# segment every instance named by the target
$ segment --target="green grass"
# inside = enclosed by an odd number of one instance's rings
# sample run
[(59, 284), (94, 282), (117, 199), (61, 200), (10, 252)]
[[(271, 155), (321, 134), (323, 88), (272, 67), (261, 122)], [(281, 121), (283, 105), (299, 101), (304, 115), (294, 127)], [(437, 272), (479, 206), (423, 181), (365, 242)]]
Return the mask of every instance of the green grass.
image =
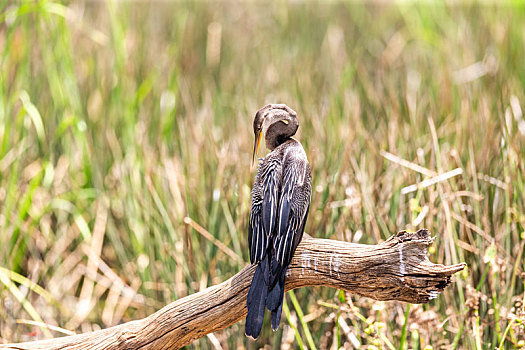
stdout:
[[(289, 301), (281, 329), (273, 335), (268, 324), (256, 344), (244, 338), (242, 322), (214, 334), (224, 347), (252, 349), (267, 344), (314, 345), (321, 349), (358, 343), (368, 349), (383, 348), (436, 349), (449, 346), (459, 349), (519, 348), (524, 339), (525, 204), (525, 63), (525, 6), (516, 0), (500, 6), (473, 3), (450, 5), (440, 3), (373, 5), (337, 3), (284, 3), (98, 2), (0, 1), (0, 338), (0, 342), (31, 340), (70, 331), (82, 332), (144, 317), (169, 302), (231, 277), (248, 261), (247, 228), (253, 172), (249, 169), (253, 138), (251, 125), (255, 111), (268, 102), (285, 102), (298, 112), (301, 124), (298, 135), (307, 152), (313, 172), (312, 204), (306, 231), (314, 236), (373, 244), (402, 229), (428, 228), (437, 238), (429, 254), (432, 261), (447, 264), (466, 262), (468, 267), (443, 294), (426, 306), (378, 302), (326, 288), (299, 289)], [(403, 188), (460, 167), (461, 174), (406, 194)], [(237, 259), (196, 229), (197, 224), (242, 259)], [(206, 336), (191, 345), (195, 348), (213, 348)], [(425, 168), (417, 171), (399, 164), (400, 158)], [(37, 327), (43, 323), (61, 328)]]

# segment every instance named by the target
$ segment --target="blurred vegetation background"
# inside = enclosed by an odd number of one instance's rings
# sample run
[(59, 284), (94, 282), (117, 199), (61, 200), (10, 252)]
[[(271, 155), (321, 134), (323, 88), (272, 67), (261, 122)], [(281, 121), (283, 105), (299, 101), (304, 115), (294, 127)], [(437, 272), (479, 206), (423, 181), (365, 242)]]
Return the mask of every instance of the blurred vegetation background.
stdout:
[(311, 161), (314, 191), (306, 231), (312, 236), (374, 244), (403, 229), (429, 228), (437, 238), (429, 254), (431, 261), (446, 264), (466, 262), (468, 267), (443, 294), (426, 306), (375, 301), (327, 288), (304, 288), (289, 294), (281, 328), (274, 334), (267, 325), (256, 342), (245, 339), (243, 322), (194, 342), (189, 348), (256, 348), (264, 346), (288, 348), (441, 349), (518, 349), (524, 346), (525, 144), (525, 5), (517, 1), (503, 5), (467, 3), (384, 4), (283, 2), (213, 3), (172, 2), (10, 1), (0, 3), (0, 343), (31, 340), (99, 329), (146, 316), (170, 302), (231, 277), (248, 262), (247, 229), (253, 171), (249, 168), (253, 141), (252, 121), (255, 111), (269, 102), (286, 103), (298, 112), (301, 124), (298, 135)]

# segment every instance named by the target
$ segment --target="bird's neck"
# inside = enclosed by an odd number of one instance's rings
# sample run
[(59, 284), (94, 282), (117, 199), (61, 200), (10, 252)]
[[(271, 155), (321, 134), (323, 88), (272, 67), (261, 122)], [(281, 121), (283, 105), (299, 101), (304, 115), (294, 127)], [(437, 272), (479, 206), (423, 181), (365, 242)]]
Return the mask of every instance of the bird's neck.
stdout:
[(266, 145), (268, 149), (273, 150), (290, 139), (296, 132), (298, 128), (298, 124), (292, 123), (286, 124), (279, 122), (270, 125), (266, 133), (265, 138)]

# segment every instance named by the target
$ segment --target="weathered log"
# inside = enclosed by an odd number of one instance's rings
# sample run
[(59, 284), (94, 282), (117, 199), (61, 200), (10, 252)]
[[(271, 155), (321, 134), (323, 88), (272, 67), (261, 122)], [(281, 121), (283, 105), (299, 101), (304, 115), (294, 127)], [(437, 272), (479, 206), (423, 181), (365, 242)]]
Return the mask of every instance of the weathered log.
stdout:
[[(429, 230), (420, 230), (415, 233), (400, 232), (379, 245), (365, 245), (325, 239), (315, 239), (305, 235), (295, 254), (287, 273), (286, 290), (309, 286), (327, 286), (346, 290), (352, 293), (378, 300), (395, 300), (413, 303), (425, 303), (434, 298), (451, 282), (451, 276), (465, 267), (465, 263), (449, 266), (431, 263), (427, 257), (427, 249), (433, 242)], [(59, 338), (24, 343), (0, 345), (2, 349), (169, 349), (182, 347), (207, 334), (227, 327), (243, 319), (246, 314), (246, 298), (255, 267), (250, 264), (226, 281), (171, 303), (155, 313), (145, 318), (98, 331)]]

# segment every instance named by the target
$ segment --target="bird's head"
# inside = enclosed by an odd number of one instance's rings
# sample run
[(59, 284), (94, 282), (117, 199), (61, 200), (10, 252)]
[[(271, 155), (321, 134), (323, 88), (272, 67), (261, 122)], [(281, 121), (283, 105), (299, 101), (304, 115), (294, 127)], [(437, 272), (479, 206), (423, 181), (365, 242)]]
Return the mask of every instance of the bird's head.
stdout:
[(252, 166), (254, 164), (260, 145), (263, 134), (265, 135), (266, 147), (272, 150), (287, 139), (295, 134), (299, 126), (297, 118), (297, 113), (285, 104), (269, 104), (262, 108), (256, 113), (253, 124), (255, 139), (252, 161)]

